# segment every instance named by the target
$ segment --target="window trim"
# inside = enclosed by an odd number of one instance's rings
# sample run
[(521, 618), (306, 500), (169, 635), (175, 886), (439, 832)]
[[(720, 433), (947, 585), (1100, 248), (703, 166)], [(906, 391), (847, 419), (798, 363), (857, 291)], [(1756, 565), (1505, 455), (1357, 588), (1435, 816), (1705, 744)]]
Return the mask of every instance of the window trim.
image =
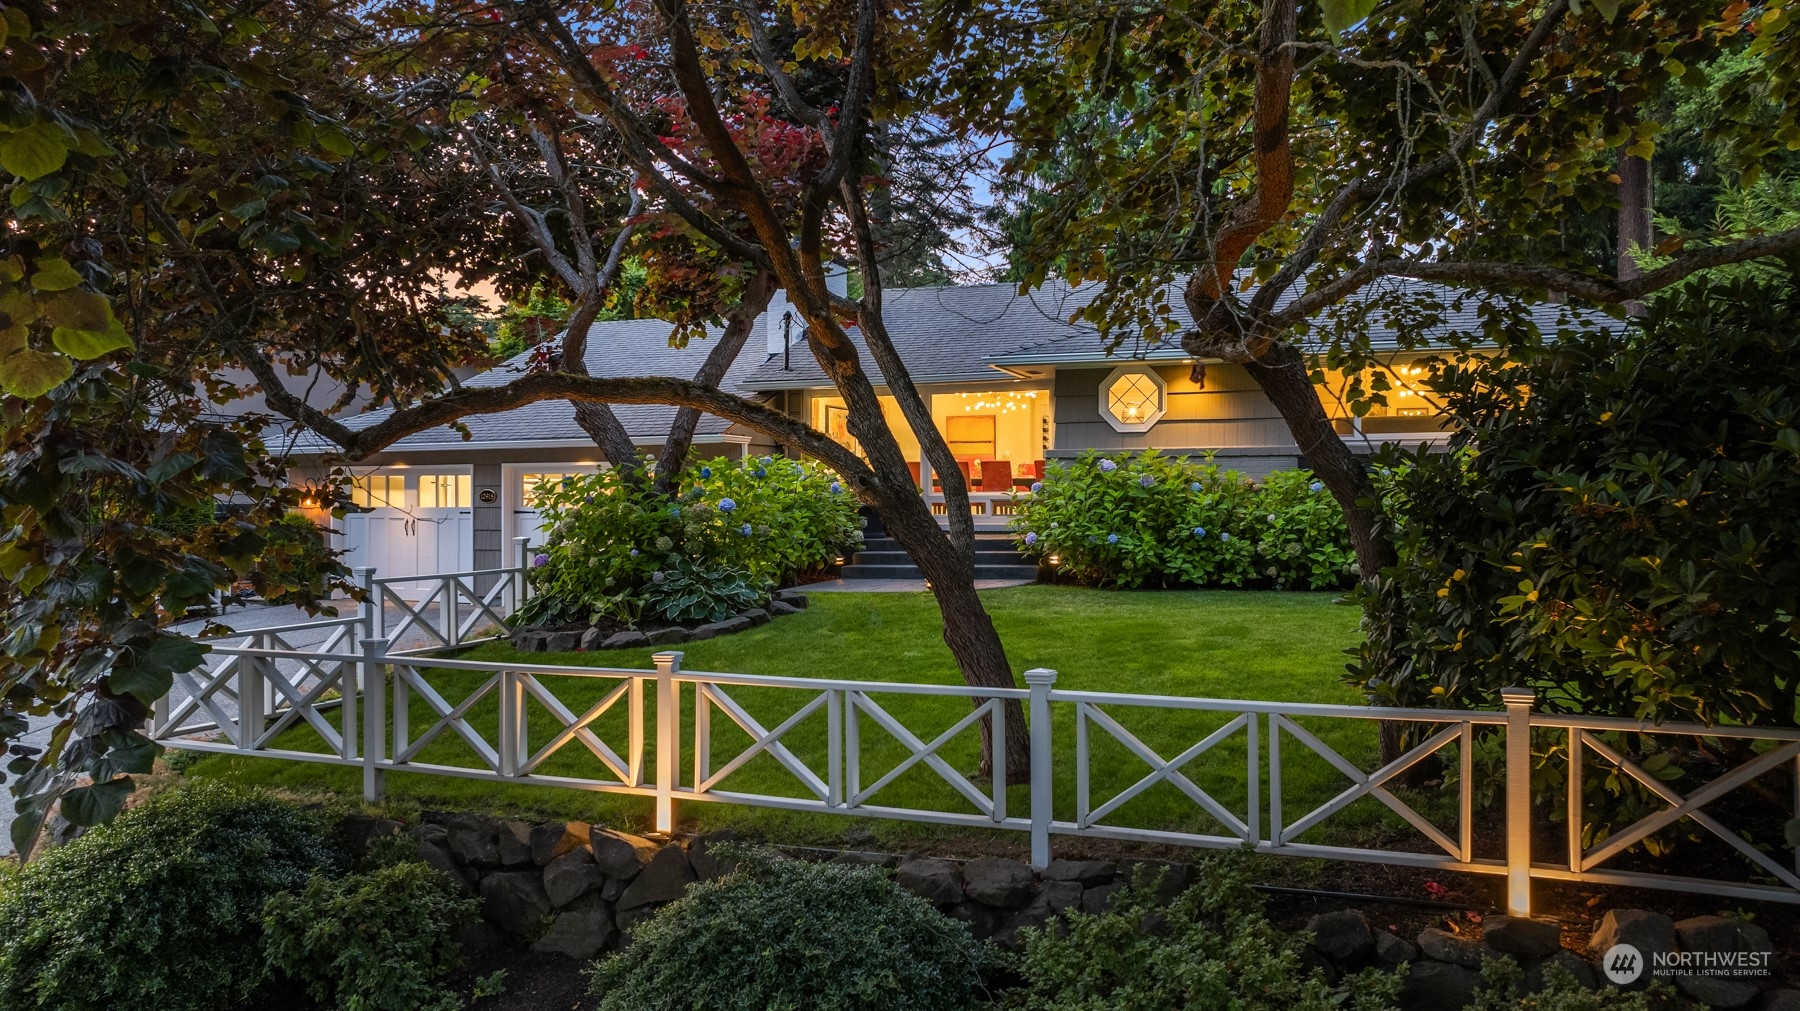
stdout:
[[(1140, 434), (1150, 431), (1167, 413), (1168, 393), (1166, 380), (1152, 367), (1141, 362), (1116, 366), (1099, 385), (1097, 407), (1101, 416), (1117, 433)], [(1128, 376), (1142, 376), (1148, 378), (1154, 385), (1157, 391), (1156, 406), (1143, 422), (1126, 422), (1113, 413), (1110, 402), (1113, 387), (1122, 379)]]

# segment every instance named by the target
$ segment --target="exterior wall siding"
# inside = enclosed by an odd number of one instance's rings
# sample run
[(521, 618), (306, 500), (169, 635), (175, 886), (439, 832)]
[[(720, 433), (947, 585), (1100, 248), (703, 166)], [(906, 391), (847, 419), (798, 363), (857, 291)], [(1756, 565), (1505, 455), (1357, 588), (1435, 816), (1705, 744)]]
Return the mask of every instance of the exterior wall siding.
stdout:
[(1111, 427), (1100, 411), (1100, 385), (1112, 370), (1108, 367), (1058, 369), (1055, 388), (1056, 448), (1060, 453), (1090, 448), (1123, 450), (1153, 448), (1170, 451), (1257, 449), (1276, 456), (1297, 455), (1298, 450), (1282, 418), (1242, 367), (1217, 363), (1208, 367), (1204, 390), (1191, 381), (1187, 365), (1158, 365), (1155, 370), (1167, 385), (1167, 411), (1159, 423), (1146, 433), (1119, 433)]

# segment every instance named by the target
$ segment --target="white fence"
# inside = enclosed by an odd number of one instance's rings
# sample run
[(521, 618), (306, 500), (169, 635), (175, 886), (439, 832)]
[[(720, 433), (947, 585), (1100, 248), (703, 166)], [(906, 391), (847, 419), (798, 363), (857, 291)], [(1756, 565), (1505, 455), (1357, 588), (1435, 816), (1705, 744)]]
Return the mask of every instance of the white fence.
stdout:
[[(1003, 689), (687, 671), (680, 652), (656, 653), (654, 670), (483, 662), (388, 649), (380, 610), (367, 605), (357, 617), (248, 633), (241, 642), (212, 648), (211, 666), (177, 677), (177, 693), (156, 706), (152, 735), (165, 746), (360, 767), (367, 799), (382, 797), (389, 772), (410, 772), (649, 797), (657, 831), (672, 831), (681, 802), (722, 802), (1026, 832), (1034, 865), (1047, 864), (1054, 835), (1080, 836), (1384, 863), (1504, 876), (1509, 912), (1529, 914), (1531, 880), (1573, 880), (1699, 892), (1735, 898), (1800, 903), (1800, 853), (1784, 842), (1754, 841), (1702, 808), (1767, 775), (1783, 778), (1800, 817), (1800, 731), (1663, 724), (1536, 713), (1530, 691), (1507, 691), (1504, 712), (1392, 709), (1059, 690), (1055, 670), (1028, 670), (1025, 688)], [(407, 601), (396, 631), (424, 627), (438, 647), (467, 645), (481, 618), (498, 619), (522, 591), (522, 568), (439, 576), (434, 600), (453, 602), (428, 621), (421, 601)], [(1747, 742), (1750, 757), (1684, 795), (1602, 737), (1610, 732)], [(1685, 818), (1725, 842), (1748, 872), (1733, 880), (1613, 867), (1633, 844)], [(1531, 829), (1532, 730), (1567, 734), (1567, 853), (1535, 853)], [(1002, 770), (972, 778), (944, 753), (956, 742), (966, 759), (984, 723), (993, 729), (996, 753), (1005, 753), (1007, 701), (1025, 705), (1031, 761), (1022, 811), (1011, 809)], [(1583, 787), (1597, 760), (1609, 773), (1633, 780), (1668, 806), (1587, 845)], [(1327, 721), (1392, 721), (1436, 728), (1400, 758), (1370, 770), (1344, 756), (1316, 729)], [(1378, 802), (1416, 830), (1420, 851), (1307, 841), (1307, 834), (1366, 798)], [(1396, 779), (1454, 743), (1455, 828), (1445, 830), (1397, 792)], [(1175, 789), (1217, 829), (1121, 824), (1122, 808), (1163, 783)], [(1127, 728), (1148, 710), (1182, 711), (1220, 723), (1168, 758)], [(1478, 834), (1475, 758), (1479, 739), (1502, 741), (1504, 821)], [(1339, 793), (1293, 806), (1290, 772), (1302, 760), (1331, 767), (1349, 782)], [(944, 730), (919, 730), (881, 699), (936, 696), (960, 713)], [(947, 804), (882, 803), (882, 795), (906, 775), (929, 777)], [(1242, 798), (1220, 800), (1194, 780), (1228, 760)], [(1100, 757), (1100, 743), (1144, 773), (1122, 788), (1119, 761)], [(287, 643), (300, 628), (326, 637), (317, 647), (293, 649)], [(733, 789), (729, 780), (763, 757), (757, 783)], [(452, 764), (426, 751), (446, 741), (470, 764)], [(1052, 734), (1072, 723), (1074, 743), (1059, 756)]]

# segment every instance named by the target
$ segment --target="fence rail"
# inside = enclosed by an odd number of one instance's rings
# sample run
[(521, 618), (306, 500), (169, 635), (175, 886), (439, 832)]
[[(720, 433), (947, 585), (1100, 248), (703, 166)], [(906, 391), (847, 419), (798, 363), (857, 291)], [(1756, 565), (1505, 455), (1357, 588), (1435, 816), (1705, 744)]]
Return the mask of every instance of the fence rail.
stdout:
[[(1800, 904), (1800, 852), (1786, 865), (1702, 808), (1761, 777), (1785, 771), (1800, 785), (1800, 731), (1663, 724), (1536, 713), (1531, 692), (1509, 689), (1500, 712), (1393, 709), (1057, 690), (1054, 670), (1029, 670), (1023, 690), (684, 671), (681, 652), (656, 653), (654, 670), (495, 663), (388, 650), (373, 613), (251, 634), (243, 642), (213, 647), (210, 666), (176, 678), (187, 698), (156, 706), (153, 735), (167, 746), (361, 767), (366, 797), (380, 798), (389, 772), (412, 772), (649, 797), (657, 831), (672, 832), (682, 802), (724, 802), (797, 810), (873, 816), (1026, 833), (1034, 865), (1048, 864), (1053, 836), (1093, 837), (1405, 865), (1504, 876), (1509, 911), (1528, 914), (1531, 880), (1582, 880)], [(1751, 741), (1751, 758), (1685, 795), (1645, 770), (1603, 736), (1617, 732)], [(1684, 818), (1718, 836), (1745, 861), (1749, 880), (1704, 879), (1609, 867), (1634, 844)], [(1560, 860), (1533, 851), (1531, 828), (1532, 731), (1567, 734), (1568, 854)], [(1668, 806), (1585, 846), (1584, 784), (1594, 765), (1611, 767)], [(1380, 804), (1416, 831), (1423, 850), (1379, 849), (1305, 841), (1306, 835), (1366, 798)], [(1426, 735), (1396, 760), (1365, 770), (1307, 725), (1329, 720), (1426, 725)], [(944, 753), (986, 730), (1001, 756), (1009, 733), (1026, 733), (1031, 758), (1025, 813), (1010, 809), (1004, 764), (973, 778)], [(1440, 828), (1397, 791), (1401, 775), (1455, 746), (1455, 827)], [(1503, 738), (1505, 837), (1477, 840), (1475, 752), (1483, 736)], [(1125, 805), (1164, 784), (1178, 791), (1217, 831), (1119, 824)], [(1158, 750), (1128, 728), (1144, 710), (1180, 710), (1222, 721), (1179, 750)], [(968, 700), (968, 712), (938, 732), (912, 727), (879, 699), (899, 695)], [(1295, 807), (1288, 770), (1303, 761), (1329, 766), (1348, 782), (1337, 794)], [(1229, 803), (1202, 787), (1192, 769), (1216, 769), (1224, 752), (1241, 746), (1245, 797)], [(907, 775), (926, 777), (949, 801), (934, 808), (882, 802), (885, 791)], [(1096, 746), (1103, 742), (1142, 766), (1141, 776), (1116, 790), (1101, 783)], [(759, 758), (773, 764), (788, 791), (733, 788), (732, 778)], [(427, 757), (437, 741), (460, 742), (473, 764), (451, 766)], [(474, 685), (453, 701), (434, 682), (438, 672), (463, 672)], [(1074, 723), (1073, 763), (1057, 763), (1052, 728)], [(334, 629), (318, 649), (286, 646), (297, 628)], [(550, 771), (550, 760), (568, 752), (588, 771), (574, 776)], [(440, 577), (439, 588), (472, 587), (479, 572)], [(465, 624), (435, 624), (454, 645), (467, 644)], [(1025, 704), (1027, 725), (1010, 727), (1004, 714), (1013, 702)], [(1072, 787), (1073, 803), (1058, 810), (1058, 787)], [(729, 727), (749, 741), (732, 745), (719, 737)], [(762, 690), (785, 691), (777, 707)], [(343, 648), (355, 628), (365, 633)]]

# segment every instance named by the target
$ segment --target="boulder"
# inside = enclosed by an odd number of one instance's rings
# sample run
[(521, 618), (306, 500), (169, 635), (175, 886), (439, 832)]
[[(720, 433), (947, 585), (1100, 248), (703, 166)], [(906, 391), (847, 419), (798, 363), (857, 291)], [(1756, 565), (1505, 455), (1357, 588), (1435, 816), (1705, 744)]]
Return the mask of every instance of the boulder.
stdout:
[(1374, 952), (1377, 959), (1384, 964), (1391, 966), (1416, 961), (1418, 957), (1418, 951), (1412, 944), (1387, 931), (1375, 931), (1374, 936)]
[(1677, 937), (1673, 920), (1667, 915), (1639, 909), (1607, 910), (1590, 939), (1589, 950), (1595, 957), (1604, 960), (1606, 953), (1615, 945), (1628, 944), (1636, 948), (1644, 963), (1645, 970), (1634, 980), (1621, 986), (1625, 989), (1637, 990), (1647, 988), (1652, 978), (1648, 968), (1657, 953), (1673, 953), (1676, 949)]
[(549, 928), (531, 947), (534, 951), (558, 954), (580, 961), (591, 960), (610, 943), (616, 933), (613, 919), (604, 906), (597, 899), (591, 898), (556, 915)]
[(697, 837), (689, 846), (688, 857), (697, 879), (703, 881), (714, 879), (729, 871), (735, 862), (720, 857), (716, 851), (719, 844), (737, 840), (740, 836), (734, 831), (727, 829)]
[(629, 881), (618, 878), (608, 877), (600, 893), (603, 901), (609, 904), (615, 903), (618, 898), (629, 885)]
[(533, 862), (539, 866), (547, 866), (552, 861), (573, 851), (587, 848), (591, 833), (590, 826), (582, 822), (564, 822), (536, 826), (531, 831), (529, 842)]
[(1524, 983), (1526, 993), (1537, 993), (1545, 987), (1547, 975), (1552, 968), (1559, 968), (1574, 978), (1579, 985), (1590, 991), (1598, 989), (1598, 981), (1592, 967), (1583, 959), (1571, 952), (1564, 950), (1559, 950), (1548, 957), (1534, 962), (1527, 967)]
[(1123, 883), (1115, 881), (1086, 888), (1083, 893), (1080, 905), (1082, 912), (1092, 915), (1097, 915), (1110, 909), (1115, 894), (1125, 887)]
[(636, 877), (655, 855), (658, 848), (657, 844), (643, 837), (607, 829), (597, 829), (591, 832), (589, 845), (598, 867), (608, 878), (627, 881)]
[(1560, 949), (1561, 926), (1556, 920), (1505, 916), (1494, 916), (1484, 922), (1484, 940), (1487, 945), (1501, 952), (1527, 958), (1532, 958), (1549, 956)]
[[(1772, 971), (1770, 934), (1763, 928), (1747, 921), (1709, 915), (1685, 919), (1673, 924), (1682, 952), (1742, 957), (1742, 969)], [(1693, 967), (1694, 973), (1674, 977), (1677, 988), (1688, 997), (1716, 1008), (1736, 1008), (1746, 1006), (1758, 995), (1760, 988), (1755, 977), (1708, 974), (1705, 967)]]
[(961, 874), (955, 862), (943, 859), (920, 857), (910, 857), (900, 860), (895, 879), (899, 886), (939, 906), (949, 906), (963, 902), (964, 892)]
[(798, 609), (805, 609), (809, 603), (807, 594), (793, 587), (776, 591), (774, 598), (776, 602), (784, 603)]
[(448, 850), (453, 857), (465, 864), (473, 865), (496, 866), (501, 863), (498, 838), (500, 824), (497, 820), (479, 815), (465, 813), (453, 816), (445, 826), (448, 836)]
[(765, 608), (752, 608), (741, 612), (739, 616), (748, 620), (752, 626), (758, 626), (766, 624), (771, 620), (771, 616)]
[(1019, 861), (1005, 858), (983, 857), (965, 862), (963, 869), (966, 894), (973, 900), (998, 908), (1020, 908), (1032, 898), (1034, 879), (1030, 867)]
[(1454, 1011), (1472, 1004), (1482, 978), (1474, 970), (1444, 962), (1422, 961), (1411, 965), (1399, 991), (1398, 1004), (1402, 1011)]
[(533, 937), (539, 932), (552, 909), (537, 871), (501, 871), (487, 875), (481, 882), (482, 916), (505, 931), (522, 937)]
[(679, 898), (689, 884), (696, 880), (694, 872), (682, 847), (672, 844), (661, 848), (618, 898), (616, 908), (621, 912), (650, 904), (660, 904)]
[(704, 640), (745, 630), (751, 627), (749, 620), (739, 616), (735, 616), (719, 621), (701, 625), (689, 631), (689, 637), (691, 641)]
[(645, 645), (663, 645), (683, 643), (689, 639), (687, 630), (676, 627), (670, 627), (651, 630), (645, 633)]
[(580, 646), (582, 631), (557, 631), (544, 634), (543, 652), (573, 652)]
[(426, 822), (415, 826), (408, 832), (414, 840), (421, 843), (431, 843), (439, 846), (447, 851), (449, 847), (448, 831), (444, 824), (433, 822)]
[(1056, 859), (1052, 859), (1041, 875), (1045, 881), (1075, 881), (1086, 887), (1111, 882), (1117, 874), (1117, 867), (1114, 863), (1105, 861)]
[(1376, 946), (1375, 938), (1363, 914), (1358, 910), (1343, 910), (1314, 915), (1307, 924), (1305, 929), (1314, 935), (1313, 946), (1336, 965), (1340, 967), (1365, 960), (1375, 954)]
[(654, 905), (647, 905), (626, 910), (616, 910), (613, 916), (614, 923), (621, 936), (620, 941), (621, 948), (628, 946), (630, 935), (635, 926), (651, 918), (660, 906)]
[(543, 872), (543, 883), (546, 896), (553, 907), (561, 908), (592, 892), (598, 892), (605, 884), (605, 876), (594, 863), (591, 853), (585, 849), (579, 849), (567, 853), (550, 862)]
[(648, 639), (644, 632), (634, 630), (628, 630), (615, 633), (604, 640), (600, 647), (606, 649), (619, 649), (637, 647), (648, 645)]
[(399, 820), (381, 818), (360, 814), (352, 814), (341, 819), (336, 827), (335, 833), (343, 842), (349, 852), (359, 857), (367, 854), (370, 846), (379, 840), (399, 836), (406, 828)]
[(1026, 907), (1018, 913), (1012, 926), (1016, 928), (1023, 927), (1043, 927), (1053, 918), (1071, 908), (1078, 908), (1083, 892), (1082, 886), (1076, 881), (1045, 881)]
[(499, 864), (509, 868), (535, 866), (531, 843), (532, 827), (524, 822), (511, 821), (502, 823), (496, 835)]
[(608, 634), (598, 627), (590, 627), (582, 633), (577, 647), (583, 651), (591, 651), (601, 649)]
[(515, 651), (523, 653), (538, 652), (542, 651), (544, 639), (543, 634), (534, 630), (525, 630), (511, 633), (511, 643)]
[(768, 605), (767, 609), (771, 616), (780, 616), (800, 613), (801, 608), (787, 602), (779, 600), (775, 600)]
[(991, 906), (971, 901), (965, 901), (954, 904), (944, 911), (951, 918), (965, 923), (971, 935), (978, 940), (984, 940), (994, 936), (1000, 927), (1001, 914)]
[(1477, 970), (1484, 961), (1499, 957), (1499, 953), (1476, 940), (1465, 938), (1434, 928), (1427, 928), (1418, 935), (1417, 945), (1424, 958)]
[(473, 894), (476, 881), (473, 873), (453, 858), (444, 845), (429, 841), (419, 841), (417, 845), (418, 856), (421, 862), (439, 871), (455, 883), (459, 892), (465, 895)]

